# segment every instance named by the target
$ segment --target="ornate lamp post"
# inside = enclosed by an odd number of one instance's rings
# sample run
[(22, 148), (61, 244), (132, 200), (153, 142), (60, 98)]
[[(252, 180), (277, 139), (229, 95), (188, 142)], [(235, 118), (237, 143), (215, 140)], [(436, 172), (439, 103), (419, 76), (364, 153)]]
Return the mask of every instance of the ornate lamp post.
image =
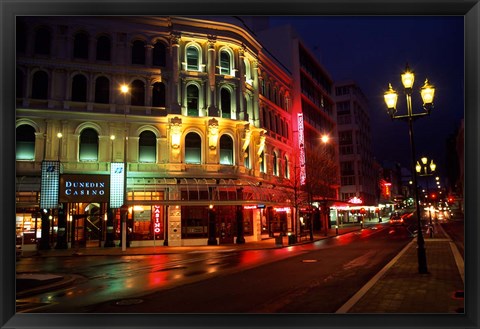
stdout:
[(407, 121), (409, 126), (409, 132), (411, 148), (411, 157), (414, 189), (415, 193), (418, 231), (417, 239), (418, 273), (428, 273), (425, 248), (425, 244), (421, 228), (420, 209), (417, 185), (416, 165), (415, 160), (415, 147), (413, 131), (413, 120), (421, 116), (430, 114), (431, 110), (433, 109), (434, 87), (428, 83), (426, 79), (424, 86), (421, 87), (420, 92), (423, 102), (423, 106), (424, 112), (418, 113), (413, 113), (411, 97), (414, 80), (414, 73), (410, 69), (407, 64), (405, 72), (401, 76), (402, 84), (403, 84), (406, 97), (407, 109), (407, 114), (401, 115), (397, 115), (396, 102), (397, 104), (398, 95), (389, 83), (389, 89), (385, 92), (384, 97), (387, 107), (388, 114), (394, 119), (402, 119)]
[(124, 97), (124, 142), (123, 165), (124, 169), (123, 170), (123, 204), (121, 208), (121, 245), (122, 251), (126, 251), (127, 241), (127, 219), (128, 215), (127, 198), (127, 138), (128, 140), (127, 133), (127, 107), (126, 96), (129, 91), (129, 86), (123, 84), (120, 89)]
[[(419, 163), (417, 160), (416, 167), (416, 171), (418, 175), (423, 177), (432, 176), (435, 171), (436, 167), (436, 164), (432, 161), (434, 160), (430, 160), (430, 164), (428, 166), (428, 158), (426, 157), (422, 157)], [(433, 228), (431, 212), (431, 208), (429, 206), (429, 216), (430, 230), (429, 230), (431, 239), (433, 236)], [(429, 190), (428, 177), (427, 179), (426, 177), (426, 184), (427, 196), (429, 192)]]

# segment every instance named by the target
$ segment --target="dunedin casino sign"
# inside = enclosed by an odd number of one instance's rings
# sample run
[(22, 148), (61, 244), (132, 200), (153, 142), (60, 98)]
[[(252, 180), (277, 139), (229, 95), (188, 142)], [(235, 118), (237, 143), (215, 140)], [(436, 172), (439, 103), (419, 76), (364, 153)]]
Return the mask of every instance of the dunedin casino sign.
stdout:
[(80, 174), (70, 175), (66, 175), (61, 175), (60, 180), (60, 193), (59, 198), (60, 202), (109, 202), (110, 182), (110, 175), (78, 175)]

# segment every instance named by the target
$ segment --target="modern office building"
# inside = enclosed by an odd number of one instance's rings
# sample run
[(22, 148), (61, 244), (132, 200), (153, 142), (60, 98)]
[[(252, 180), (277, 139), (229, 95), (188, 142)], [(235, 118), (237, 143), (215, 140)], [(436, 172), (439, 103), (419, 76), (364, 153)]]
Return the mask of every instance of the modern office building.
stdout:
[(354, 198), (361, 199), (363, 204), (373, 206), (378, 203), (376, 198), (377, 178), (373, 163), (374, 160), (368, 101), (358, 85), (352, 81), (341, 82), (335, 84), (335, 96), (337, 111), (337, 122), (338, 126), (341, 182), (340, 194), (342, 200), (348, 201)]
[(279, 61), (283, 63), (291, 73), (294, 82), (293, 87), (292, 105), (298, 115), (293, 117), (295, 140), (294, 145), (304, 145), (304, 154), (298, 158), (305, 158), (305, 164), (298, 163), (301, 173), (301, 180), (305, 179), (307, 194), (308, 204), (313, 205), (313, 209), (307, 209), (307, 213), (300, 213), (301, 217), (313, 221), (313, 227), (317, 229), (329, 226), (331, 222), (336, 222), (337, 212), (330, 207), (338, 203), (340, 182), (339, 171), (337, 120), (334, 96), (334, 83), (330, 75), (292, 27), (288, 25), (284, 25), (256, 32), (260, 39)]
[[(310, 136), (323, 129), (335, 132), (335, 119), (331, 81), (325, 73), (312, 72), (304, 59), (312, 57), (300, 46), (297, 52), (299, 66), (293, 75), (270, 54), (252, 34), (239, 25), (195, 18), (175, 17), (18, 17), (17, 27), (16, 108), (17, 233), (25, 245), (38, 241), (40, 249), (88, 246), (116, 246), (125, 234), (130, 245), (198, 245), (248, 242), (296, 229), (294, 200), (297, 189), (297, 168), (302, 164), (299, 160), (299, 133), (305, 131), (305, 149), (309, 150)], [(298, 123), (303, 112), (304, 126)], [(126, 227), (121, 224), (126, 212)]]

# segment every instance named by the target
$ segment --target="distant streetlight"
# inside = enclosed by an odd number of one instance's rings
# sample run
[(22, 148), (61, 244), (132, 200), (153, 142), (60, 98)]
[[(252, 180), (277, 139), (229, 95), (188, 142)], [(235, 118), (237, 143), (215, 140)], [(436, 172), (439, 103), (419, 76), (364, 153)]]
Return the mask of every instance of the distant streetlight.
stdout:
[[(427, 177), (428, 176), (432, 176), (435, 171), (436, 167), (436, 164), (432, 161), (434, 160), (430, 160), (430, 164), (428, 164), (429, 160), (427, 157), (422, 157), (419, 162), (417, 161), (415, 169), (419, 176)], [(431, 209), (430, 205), (428, 205), (429, 213), (430, 230), (429, 230), (431, 239), (433, 236), (433, 226), (432, 222)], [(428, 178), (426, 178), (426, 187), (427, 195), (428, 197), (429, 189)]]
[(428, 115), (433, 108), (433, 101), (435, 88), (428, 83), (426, 79), (424, 86), (421, 87), (420, 92), (423, 102), (423, 106), (424, 112), (418, 113), (413, 113), (411, 97), (415, 74), (410, 69), (407, 64), (405, 72), (401, 75), (402, 85), (403, 83), (407, 104), (407, 114), (403, 115), (397, 115), (396, 104), (399, 96), (389, 83), (389, 89), (385, 92), (384, 97), (388, 114), (394, 119), (406, 119), (409, 125), (409, 132), (411, 148), (411, 156), (413, 179), (416, 202), (417, 220), (418, 227), (417, 242), (418, 269), (419, 273), (428, 273), (425, 248), (425, 244), (421, 227), (420, 212), (420, 208), (417, 185), (416, 165), (415, 160), (415, 148), (413, 132), (413, 119), (421, 116)]
[(330, 138), (329, 136), (325, 134), (326, 135), (322, 135), (321, 140), (324, 144), (328, 143)]

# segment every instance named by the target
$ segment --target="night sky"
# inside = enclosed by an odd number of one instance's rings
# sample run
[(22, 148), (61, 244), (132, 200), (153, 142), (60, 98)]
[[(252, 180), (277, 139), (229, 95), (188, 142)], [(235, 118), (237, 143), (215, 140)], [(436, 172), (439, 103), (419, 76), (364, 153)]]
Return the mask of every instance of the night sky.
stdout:
[(426, 78), (436, 87), (433, 111), (430, 116), (420, 117), (414, 124), (414, 132), (417, 160), (423, 155), (433, 159), (437, 164), (437, 170), (440, 174), (445, 173), (446, 139), (455, 132), (464, 116), (464, 16), (382, 16), (370, 17), (324, 16), (310, 17), (306, 16), (288, 17), (271, 17), (271, 25), (291, 24), (330, 74), (334, 81), (355, 80), (369, 100), (374, 154), (379, 161), (387, 160), (399, 162), (410, 170), (411, 166), (411, 153), (407, 122), (402, 120), (392, 120), (386, 111), (383, 95), (390, 82), (399, 95), (397, 106), (398, 114), (406, 112), (406, 103), (400, 76), (407, 63), (415, 73), (415, 83), (412, 97), (414, 113), (423, 111), (419, 90)]

